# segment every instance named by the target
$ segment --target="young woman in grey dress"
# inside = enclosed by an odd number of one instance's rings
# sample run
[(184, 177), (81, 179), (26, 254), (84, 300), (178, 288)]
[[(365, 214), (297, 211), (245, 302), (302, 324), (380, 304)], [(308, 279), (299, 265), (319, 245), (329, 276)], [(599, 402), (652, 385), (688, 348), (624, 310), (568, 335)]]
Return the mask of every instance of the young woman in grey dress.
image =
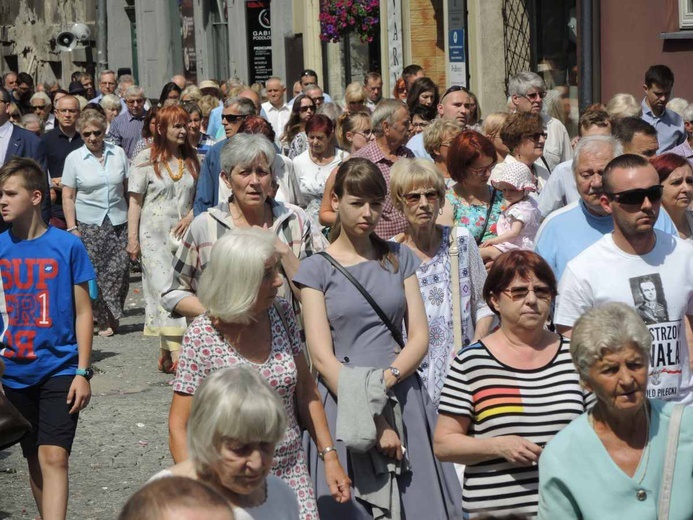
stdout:
[[(389, 463), (404, 469), (392, 479), (399, 493), (399, 504), (393, 498), (390, 518), (438, 520), (461, 517), (461, 491), (453, 466), (438, 462), (434, 457), (431, 438), (436, 419), (434, 407), (416, 372), (428, 346), (428, 329), (425, 311), (416, 275), (416, 269), (420, 262), (411, 250), (399, 244), (382, 241), (374, 233), (388, 192), (385, 180), (375, 165), (368, 160), (357, 158), (345, 162), (338, 171), (334, 185), (333, 205), (338, 217), (328, 253), (362, 284), (396, 327), (404, 321), (407, 329), (407, 344), (401, 350), (393, 335), (355, 286), (319, 254), (303, 261), (293, 281), (301, 287), (301, 298), (305, 313), (305, 327), (308, 346), (314, 366), (319, 373), (319, 385), (331, 431), (336, 432), (338, 400), (353, 399), (352, 395), (339, 394), (340, 375), (348, 368), (369, 367), (381, 370), (385, 389), (397, 399), (403, 425), (399, 432), (381, 414), (374, 417), (374, 456), (384, 455)], [(378, 475), (354, 475), (354, 455), (338, 440), (336, 447), (341, 460), (347, 462), (354, 489), (350, 502), (341, 505), (328, 498), (330, 494), (323, 482), (323, 466), (315, 445), (308, 446), (309, 469), (315, 484), (319, 511), (322, 519), (373, 519), (374, 504), (362, 498), (366, 493), (366, 485), (377, 479)]]

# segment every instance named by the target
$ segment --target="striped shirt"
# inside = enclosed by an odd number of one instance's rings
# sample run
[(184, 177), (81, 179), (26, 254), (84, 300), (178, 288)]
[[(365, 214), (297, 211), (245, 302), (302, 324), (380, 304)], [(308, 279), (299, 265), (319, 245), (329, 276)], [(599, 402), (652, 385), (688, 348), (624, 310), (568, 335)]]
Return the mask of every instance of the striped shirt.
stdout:
[(142, 138), (142, 130), (146, 113), (145, 111), (141, 117), (135, 117), (129, 111), (125, 110), (115, 117), (111, 123), (107, 136), (114, 145), (121, 146), (124, 150), (131, 161), (135, 155), (134, 151), (137, 144)]
[[(499, 362), (481, 341), (462, 349), (455, 357), (447, 376), (440, 400), (439, 412), (466, 417), (471, 420), (467, 435), (473, 438), (485, 439), (502, 436), (516, 435), (543, 446), (574, 419), (583, 413), (593, 401), (593, 396), (580, 387), (578, 374), (569, 355), (569, 341), (564, 337), (553, 360), (544, 367), (528, 370), (515, 369)], [(517, 467), (502, 458), (466, 466), (463, 490), (463, 507), (466, 519), (482, 513), (514, 513), (536, 516), (538, 503), (538, 466)]]

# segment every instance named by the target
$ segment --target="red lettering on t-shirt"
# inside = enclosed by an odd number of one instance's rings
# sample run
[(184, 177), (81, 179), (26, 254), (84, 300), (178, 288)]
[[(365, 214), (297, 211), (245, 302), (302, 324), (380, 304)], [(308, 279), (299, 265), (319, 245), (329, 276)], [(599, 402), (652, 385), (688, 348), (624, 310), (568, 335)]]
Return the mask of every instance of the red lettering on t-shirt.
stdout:
[(37, 358), (34, 349), (34, 340), (37, 333), (33, 330), (19, 330), (15, 332), (13, 337), (11, 331), (7, 331), (5, 337), (8, 348), (3, 350), (4, 357), (9, 358), (23, 359), (32, 360)]
[(58, 262), (54, 259), (50, 258), (42, 259), (30, 259), (15, 258), (10, 260), (6, 259), (0, 259), (0, 273), (2, 277), (5, 290), (10, 290), (14, 288), (22, 290), (29, 290), (33, 288), (37, 290), (44, 290), (48, 289), (46, 281), (58, 277)]

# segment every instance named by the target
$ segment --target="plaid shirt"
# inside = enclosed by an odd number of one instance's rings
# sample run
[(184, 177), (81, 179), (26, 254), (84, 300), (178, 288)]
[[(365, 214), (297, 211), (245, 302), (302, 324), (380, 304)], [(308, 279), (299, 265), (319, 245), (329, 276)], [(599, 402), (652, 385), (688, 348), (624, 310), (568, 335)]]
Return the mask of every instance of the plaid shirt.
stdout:
[(137, 144), (142, 138), (141, 134), (146, 113), (145, 111), (139, 118), (132, 115), (129, 111), (125, 110), (115, 118), (112, 122), (107, 136), (112, 143), (123, 148), (131, 161), (135, 157), (134, 151)]
[[(359, 157), (367, 159), (374, 163), (380, 170), (387, 184), (387, 194), (381, 218), (375, 230), (376, 234), (385, 240), (389, 240), (396, 235), (403, 232), (407, 229), (408, 223), (403, 214), (392, 205), (390, 198), (390, 171), (394, 162), (386, 158), (374, 140), (373, 142), (351, 155), (351, 157)], [(412, 151), (402, 145), (395, 153), (396, 156), (402, 158), (414, 158)]]
[[(161, 297), (161, 305), (175, 317), (174, 308), (181, 300), (196, 293), (201, 274), (210, 258), (212, 247), (219, 238), (236, 227), (230, 214), (227, 202), (223, 202), (196, 217), (185, 234), (182, 245), (174, 256), (173, 265), (174, 269), (172, 285)], [(302, 208), (272, 200), (273, 221), (272, 230), (282, 242), (289, 246), (299, 260), (303, 259), (326, 248), (328, 243)], [(282, 297), (292, 302), (295, 312), (299, 307), (294, 298), (288, 281), (282, 272), (283, 284), (277, 293)]]

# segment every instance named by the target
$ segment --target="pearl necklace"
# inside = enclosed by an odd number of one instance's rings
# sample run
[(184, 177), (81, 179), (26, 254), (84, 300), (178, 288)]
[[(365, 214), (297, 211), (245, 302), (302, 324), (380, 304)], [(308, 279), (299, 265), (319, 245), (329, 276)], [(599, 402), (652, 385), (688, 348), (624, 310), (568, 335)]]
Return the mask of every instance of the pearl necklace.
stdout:
[(170, 167), (168, 161), (164, 161), (164, 165), (170, 178), (175, 182), (179, 180), (183, 177), (184, 173), (184, 162), (182, 158), (178, 158), (178, 174), (174, 176), (173, 172), (172, 172)]

